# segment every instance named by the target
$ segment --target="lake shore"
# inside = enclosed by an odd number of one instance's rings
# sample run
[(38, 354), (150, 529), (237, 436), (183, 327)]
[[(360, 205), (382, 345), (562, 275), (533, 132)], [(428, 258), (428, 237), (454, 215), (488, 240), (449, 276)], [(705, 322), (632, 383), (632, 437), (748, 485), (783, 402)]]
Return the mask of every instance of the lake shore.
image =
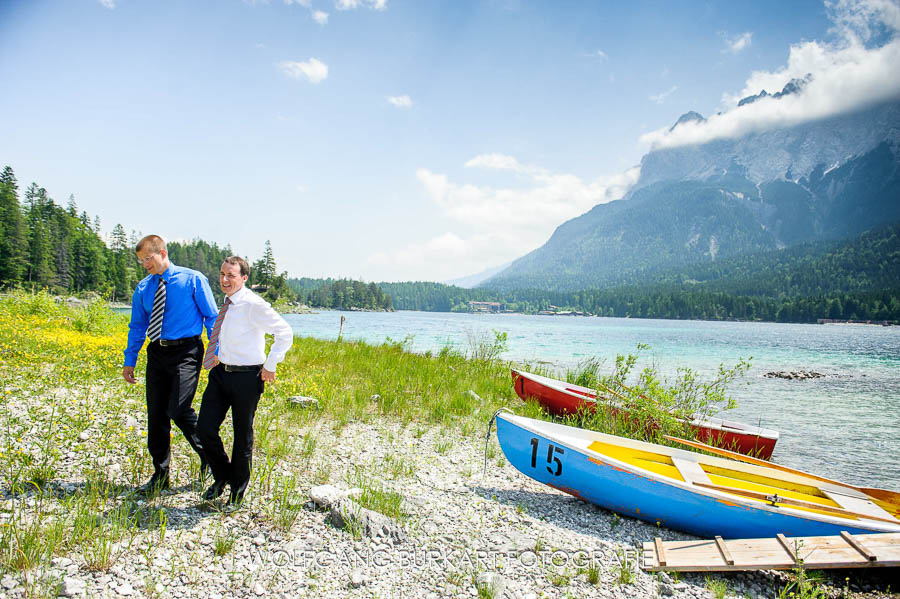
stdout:
[[(486, 446), (483, 433), (495, 408), (517, 405), (505, 364), (471, 361), (457, 354), (423, 355), (405, 352), (402, 342), (379, 345), (299, 339), (260, 404), (256, 425), (253, 480), (244, 508), (228, 515), (220, 502), (201, 502), (196, 477), (198, 466), (180, 432), (173, 431), (173, 488), (149, 499), (132, 493), (150, 474), (143, 432), (146, 420), (142, 385), (127, 386), (119, 375), (125, 320), (41, 303), (14, 305), (0, 301), (0, 430), (4, 430), (0, 461), (3, 478), (0, 597), (53, 596), (134, 597), (501, 597), (644, 597), (777, 596), (789, 575), (769, 572), (729, 575), (649, 575), (635, 566), (641, 543), (658, 536), (668, 541), (690, 537), (603, 510), (531, 480), (506, 463), (493, 435)], [(348, 493), (362, 506), (391, 514), (382, 528), (338, 527), (330, 510), (318, 507), (311, 497), (325, 484)], [(847, 575), (853, 596), (884, 596), (891, 581), (875, 571), (834, 574), (822, 588), (839, 596)], [(299, 407), (288, 399), (300, 395), (318, 399), (317, 407)]]

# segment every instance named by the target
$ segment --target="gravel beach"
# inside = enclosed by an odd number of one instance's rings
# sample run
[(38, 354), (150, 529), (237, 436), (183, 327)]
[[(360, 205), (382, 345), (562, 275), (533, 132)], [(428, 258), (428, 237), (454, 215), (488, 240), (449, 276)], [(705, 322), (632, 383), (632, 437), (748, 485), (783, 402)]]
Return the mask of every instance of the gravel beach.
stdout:
[[(314, 455), (288, 455), (275, 469), (297, 474), (290, 487), (278, 486), (278, 472), (266, 468), (267, 457), (257, 450), (250, 495), (241, 510), (226, 514), (221, 503), (200, 501), (198, 484), (192, 480), (183, 444), (176, 444), (173, 487), (154, 499), (134, 499), (130, 487), (121, 486), (121, 499), (131, 498), (143, 513), (166, 513), (165, 527), (146, 522), (134, 535), (113, 543), (109, 569), (90, 569), (83, 555), (75, 550), (27, 572), (6, 573), (0, 580), (0, 597), (30, 597), (37, 587), (45, 594), (72, 597), (158, 597), (219, 599), (245, 597), (519, 597), (713, 597), (723, 589), (727, 597), (776, 597), (785, 580), (782, 573), (762, 572), (729, 575), (649, 574), (639, 569), (639, 549), (643, 541), (685, 539), (691, 537), (603, 510), (531, 480), (506, 463), (493, 435), (487, 446), (483, 438), (415, 424), (404, 426), (389, 420), (348, 424), (338, 431), (325, 420), (312, 420), (307, 431), (318, 439)], [(401, 495), (403, 515), (395, 520), (361, 509), (352, 498), (362, 491), (351, 487), (353, 472), (365, 471), (374, 486)], [(89, 457), (69, 451), (48, 491), (60, 502), (85, 486), (78, 476)], [(854, 596), (884, 596), (890, 592), (887, 573), (852, 575), (848, 588)], [(14, 496), (5, 491), (0, 524), (15, 510), (30, 512), (41, 499), (35, 492)], [(103, 466), (112, 480), (121, 475), (123, 465), (113, 460)], [(842, 585), (825, 587), (840, 596)]]

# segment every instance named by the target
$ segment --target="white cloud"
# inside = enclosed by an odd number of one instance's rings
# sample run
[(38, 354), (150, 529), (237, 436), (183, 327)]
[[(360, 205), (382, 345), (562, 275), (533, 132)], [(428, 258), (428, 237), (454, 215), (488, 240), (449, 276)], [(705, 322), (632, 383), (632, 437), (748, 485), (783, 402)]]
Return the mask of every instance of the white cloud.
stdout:
[[(377, 252), (367, 257), (366, 264), (373, 267), (382, 267), (385, 274), (401, 271), (408, 273), (403, 280), (445, 280), (464, 276), (482, 271), (487, 267), (503, 263), (498, 257), (497, 248), (506, 246), (513, 241), (508, 234), (502, 232), (470, 235), (464, 238), (452, 232), (446, 232), (431, 239), (389, 252)], [(486, 260), (494, 261), (487, 265)]]
[(315, 58), (310, 58), (309, 60), (301, 62), (295, 61), (283, 61), (278, 63), (278, 67), (289, 77), (297, 79), (306, 79), (315, 85), (328, 77), (328, 66)]
[(726, 47), (725, 51), (732, 53), (738, 53), (747, 48), (752, 44), (752, 32), (746, 32), (732, 38), (726, 38)]
[(621, 198), (638, 178), (640, 168), (636, 167), (623, 173), (586, 182), (571, 174), (553, 173), (542, 167), (521, 164), (515, 157), (497, 153), (478, 155), (466, 162), (465, 167), (512, 171), (525, 175), (531, 183), (524, 188), (501, 188), (451, 182), (446, 175), (421, 168), (416, 174), (430, 201), (437, 205), (442, 216), (456, 222), (458, 228), (428, 240), (389, 252), (380, 252), (369, 257), (368, 262), (373, 265), (404, 266), (407, 272), (420, 272), (420, 276), (429, 280), (441, 280), (479, 272), (487, 267), (515, 259), (543, 244), (558, 225), (587, 211), (597, 204)]
[(354, 10), (361, 7), (367, 7), (375, 10), (382, 11), (386, 9), (386, 0), (335, 0), (335, 7), (341, 11)]
[(295, 4), (303, 7), (308, 9), (311, 8), (311, 0), (284, 0), (284, 3), (287, 5)]
[(499, 170), (509, 170), (519, 172), (525, 172), (527, 169), (514, 157), (497, 153), (489, 153), (476, 156), (465, 163), (464, 167), (475, 168), (483, 168)]
[(116, 8), (116, 0), (98, 0), (101, 5), (106, 8), (112, 10)]
[(419, 169), (416, 174), (432, 201), (440, 207), (444, 215), (468, 226), (487, 231), (514, 228), (531, 231), (530, 237), (535, 237), (532, 247), (543, 243), (556, 226), (585, 212), (595, 205), (620, 198), (636, 180), (639, 173), (637, 168), (612, 177), (603, 177), (589, 183), (571, 174), (556, 174), (539, 167), (522, 166), (516, 159), (495, 154), (471, 159), (467, 165), (509, 169), (526, 174), (531, 178), (532, 187), (524, 189), (500, 188), (450, 183), (445, 175), (432, 172), (426, 169)]
[(389, 96), (387, 99), (388, 102), (394, 106), (400, 108), (410, 108), (414, 105), (409, 95), (402, 95), (400, 96)]
[(648, 99), (653, 102), (657, 104), (663, 104), (669, 95), (673, 93), (678, 89), (677, 85), (673, 85), (670, 89), (666, 91), (659, 94), (649, 96)]
[(325, 12), (320, 10), (315, 10), (311, 12), (312, 19), (318, 24), (323, 26), (327, 24), (329, 15)]
[(598, 49), (592, 54), (590, 55), (598, 58), (603, 62), (608, 60), (608, 55), (602, 50)]
[(829, 12), (830, 17), (834, 24), (832, 32), (840, 36), (858, 41), (865, 42), (880, 33), (896, 34), (900, 29), (900, 5), (894, 0), (826, 0), (825, 4)]
[[(831, 32), (837, 38), (832, 42), (812, 41), (792, 44), (786, 65), (778, 70), (752, 72), (741, 92), (722, 96), (723, 112), (709, 117), (705, 123), (691, 122), (682, 124), (671, 132), (664, 128), (643, 135), (640, 139), (655, 148), (701, 143), (720, 138), (734, 138), (750, 133), (776, 127), (785, 127), (849, 112), (877, 103), (900, 98), (900, 38), (900, 4), (885, 0), (840, 0), (826, 3), (833, 25)], [(808, 73), (812, 78), (801, 92), (776, 99), (765, 98), (737, 108), (739, 99), (767, 90), (770, 94), (780, 91), (792, 79), (805, 77)], [(870, 45), (872, 39), (886, 40), (879, 46)]]
[(298, 184), (297, 186), (296, 184), (296, 191), (300, 193), (305, 193), (309, 190), (307, 186), (302, 184)]

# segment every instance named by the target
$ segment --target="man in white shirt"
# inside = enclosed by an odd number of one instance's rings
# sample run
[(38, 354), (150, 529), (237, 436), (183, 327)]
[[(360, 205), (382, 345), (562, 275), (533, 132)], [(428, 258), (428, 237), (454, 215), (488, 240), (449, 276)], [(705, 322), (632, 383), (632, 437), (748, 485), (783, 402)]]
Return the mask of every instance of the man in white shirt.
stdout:
[[(208, 385), (203, 395), (196, 431), (201, 439), (215, 482), (202, 494), (205, 500), (212, 501), (222, 494), (226, 485), (230, 485), (230, 497), (226, 508), (239, 508), (250, 479), (253, 439), (253, 424), (256, 408), (266, 382), (274, 381), (277, 364), (282, 361), (292, 344), (293, 334), (291, 327), (268, 303), (245, 286), (250, 271), (247, 262), (242, 257), (230, 256), (222, 263), (219, 282), (226, 299), (217, 317), (203, 363), (203, 368), (211, 368)], [(218, 431), (230, 408), (232, 412), (234, 437), (231, 460), (226, 453)], [(265, 337), (267, 333), (275, 337), (267, 357), (265, 351)]]

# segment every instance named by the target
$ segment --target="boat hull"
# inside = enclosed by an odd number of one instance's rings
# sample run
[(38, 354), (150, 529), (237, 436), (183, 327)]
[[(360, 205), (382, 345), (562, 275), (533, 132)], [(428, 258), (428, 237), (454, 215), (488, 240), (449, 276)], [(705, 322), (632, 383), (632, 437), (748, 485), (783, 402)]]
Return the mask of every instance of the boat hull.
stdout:
[(834, 523), (767, 509), (719, 496), (711, 496), (631, 471), (604, 459), (603, 455), (578, 449), (556, 439), (516, 424), (503, 414), (497, 414), (497, 435), (502, 451), (511, 464), (524, 474), (540, 482), (589, 502), (621, 514), (702, 537), (745, 538), (769, 537), (782, 533), (788, 536), (838, 535), (843, 530), (853, 533), (885, 532), (885, 530), (853, 526), (853, 521)]
[[(542, 377), (538, 377), (512, 370), (512, 376), (516, 392), (522, 400), (535, 399), (551, 414), (559, 416), (574, 413), (583, 408), (593, 409), (596, 405), (596, 392), (588, 388), (553, 380), (560, 386), (542, 381)], [(731, 430), (713, 425), (701, 424), (691, 424), (699, 440), (705, 443), (763, 459), (771, 459), (778, 438), (736, 430)]]

